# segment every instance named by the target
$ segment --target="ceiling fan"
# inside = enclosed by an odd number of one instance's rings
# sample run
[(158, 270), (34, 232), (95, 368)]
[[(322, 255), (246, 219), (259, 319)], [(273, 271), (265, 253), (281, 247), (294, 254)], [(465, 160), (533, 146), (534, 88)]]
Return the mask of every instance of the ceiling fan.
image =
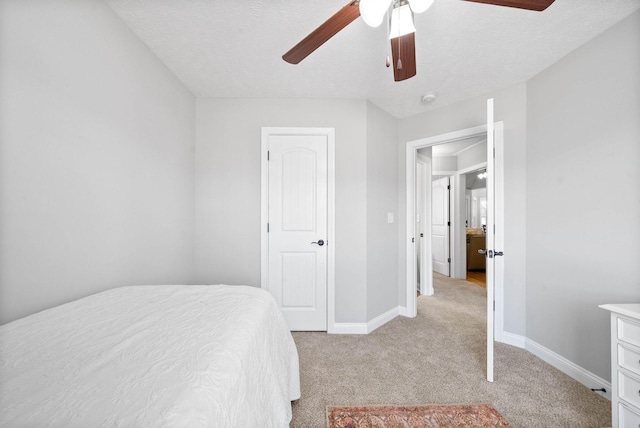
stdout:
[[(413, 24), (413, 14), (423, 12), (431, 6), (434, 0), (351, 0), (351, 1), (281, 57), (288, 63), (297, 64), (336, 34), (360, 16), (369, 26), (376, 27), (383, 22), (385, 15), (390, 16), (388, 20), (391, 45), (392, 62), (387, 58), (387, 67), (393, 64), (394, 80), (399, 81), (408, 79), (416, 75), (415, 45), (415, 28)], [(464, 0), (480, 3), (524, 9), (535, 11), (543, 11), (556, 0)]]

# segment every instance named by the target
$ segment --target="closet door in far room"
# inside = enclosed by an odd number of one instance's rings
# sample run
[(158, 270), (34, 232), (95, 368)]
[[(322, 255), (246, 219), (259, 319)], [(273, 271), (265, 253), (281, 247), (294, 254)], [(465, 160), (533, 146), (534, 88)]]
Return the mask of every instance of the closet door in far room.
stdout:
[(450, 237), (449, 200), (449, 192), (450, 186), (449, 177), (443, 177), (432, 182), (432, 237), (433, 271), (446, 276), (450, 276), (450, 255), (449, 251)]

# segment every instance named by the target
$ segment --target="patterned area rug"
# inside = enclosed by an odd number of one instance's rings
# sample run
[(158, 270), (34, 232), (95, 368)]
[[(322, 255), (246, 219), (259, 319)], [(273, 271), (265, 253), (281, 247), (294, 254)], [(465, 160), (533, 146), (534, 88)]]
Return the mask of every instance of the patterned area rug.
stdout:
[(509, 424), (492, 406), (486, 405), (430, 405), (426, 406), (327, 406), (327, 428), (424, 428), (447, 427), (496, 427), (511, 428)]

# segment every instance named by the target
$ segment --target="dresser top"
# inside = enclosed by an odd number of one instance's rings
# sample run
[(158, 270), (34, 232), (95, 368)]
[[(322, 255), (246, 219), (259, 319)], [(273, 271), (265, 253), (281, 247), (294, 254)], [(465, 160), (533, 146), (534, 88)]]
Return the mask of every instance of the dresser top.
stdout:
[(634, 318), (640, 320), (640, 303), (633, 303), (629, 304), (609, 304), (599, 305), (600, 308), (623, 315)]

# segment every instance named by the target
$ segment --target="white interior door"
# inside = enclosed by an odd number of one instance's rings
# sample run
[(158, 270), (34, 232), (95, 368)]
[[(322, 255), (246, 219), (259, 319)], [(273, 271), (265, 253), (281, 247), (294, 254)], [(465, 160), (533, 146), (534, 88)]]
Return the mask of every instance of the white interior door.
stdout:
[(450, 276), (450, 234), (449, 197), (450, 181), (448, 176), (432, 181), (432, 245), (433, 271), (434, 271), (446, 276)]
[(486, 258), (486, 279), (487, 301), (487, 380), (493, 383), (494, 375), (494, 317), (495, 305), (494, 292), (495, 270), (494, 258), (495, 238), (495, 158), (494, 121), (493, 99), (487, 100), (487, 177), (486, 181), (487, 203), (487, 207)]
[(291, 330), (327, 330), (327, 247), (333, 243), (328, 240), (327, 228), (328, 182), (327, 135), (269, 135), (268, 140), (268, 229), (267, 237), (268, 269), (266, 288), (273, 294), (285, 317)]

